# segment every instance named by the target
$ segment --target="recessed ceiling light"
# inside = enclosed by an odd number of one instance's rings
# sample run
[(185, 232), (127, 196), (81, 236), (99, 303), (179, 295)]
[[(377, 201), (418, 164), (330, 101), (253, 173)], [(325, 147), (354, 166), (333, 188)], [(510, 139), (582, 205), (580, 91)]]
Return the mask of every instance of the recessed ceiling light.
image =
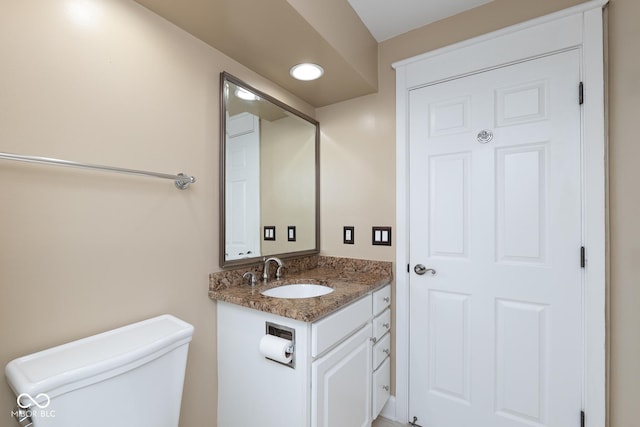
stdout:
[(308, 81), (314, 80), (320, 78), (324, 73), (324, 69), (320, 66), (316, 64), (310, 63), (302, 63), (291, 67), (290, 72), (291, 76), (299, 80)]
[(253, 101), (257, 99), (257, 96), (251, 92), (245, 89), (241, 88), (237, 88), (235, 92), (237, 97), (241, 99), (249, 101)]

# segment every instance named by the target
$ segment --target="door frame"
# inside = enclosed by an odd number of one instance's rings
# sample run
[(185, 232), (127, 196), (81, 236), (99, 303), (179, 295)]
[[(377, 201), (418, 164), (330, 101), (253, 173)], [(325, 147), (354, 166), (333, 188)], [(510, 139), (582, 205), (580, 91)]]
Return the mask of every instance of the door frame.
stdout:
[(582, 186), (582, 214), (583, 244), (586, 249), (586, 267), (583, 271), (583, 408), (587, 427), (605, 427), (607, 419), (607, 380), (606, 331), (608, 266), (607, 163), (607, 144), (605, 122), (604, 56), (605, 52), (603, 10), (609, 0), (592, 0), (573, 7), (392, 64), (396, 72), (396, 224), (397, 236), (396, 259), (396, 316), (395, 327), (396, 349), (396, 394), (382, 412), (382, 416), (405, 423), (409, 418), (409, 284), (410, 274), (407, 267), (411, 264), (409, 249), (409, 168), (408, 107), (409, 91), (421, 87), (571, 49), (580, 49), (581, 79), (584, 83), (584, 104), (581, 112)]

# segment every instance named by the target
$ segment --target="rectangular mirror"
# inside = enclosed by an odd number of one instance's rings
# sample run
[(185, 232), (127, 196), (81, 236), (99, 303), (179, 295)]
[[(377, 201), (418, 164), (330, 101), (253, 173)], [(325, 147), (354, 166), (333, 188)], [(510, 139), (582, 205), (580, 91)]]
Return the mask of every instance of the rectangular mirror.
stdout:
[(228, 267), (254, 263), (268, 256), (289, 257), (319, 253), (319, 123), (315, 120), (223, 71), (220, 78), (221, 108), (220, 165), (221, 220), (220, 267)]

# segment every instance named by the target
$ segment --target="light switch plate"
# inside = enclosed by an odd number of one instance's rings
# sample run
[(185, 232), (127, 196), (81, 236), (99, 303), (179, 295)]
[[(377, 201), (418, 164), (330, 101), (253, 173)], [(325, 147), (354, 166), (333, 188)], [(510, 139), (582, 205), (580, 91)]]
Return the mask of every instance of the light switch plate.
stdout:
[(392, 238), (392, 231), (391, 227), (374, 226), (372, 229), (372, 245), (376, 245), (391, 246)]
[(264, 232), (263, 236), (265, 241), (275, 241), (276, 239), (276, 227), (274, 226), (264, 226)]
[(355, 227), (353, 226), (347, 226), (343, 227), (343, 243), (346, 244), (354, 244), (354, 233)]

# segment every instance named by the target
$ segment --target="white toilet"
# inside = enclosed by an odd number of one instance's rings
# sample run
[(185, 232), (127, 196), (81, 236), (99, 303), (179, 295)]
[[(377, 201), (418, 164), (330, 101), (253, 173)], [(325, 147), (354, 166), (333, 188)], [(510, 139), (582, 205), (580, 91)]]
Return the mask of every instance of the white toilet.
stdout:
[(193, 326), (170, 315), (163, 315), (12, 360), (6, 367), (5, 371), (8, 382), (17, 397), (17, 407), (13, 414), (21, 426), (52, 427), (178, 427), (188, 348), (193, 332)]

